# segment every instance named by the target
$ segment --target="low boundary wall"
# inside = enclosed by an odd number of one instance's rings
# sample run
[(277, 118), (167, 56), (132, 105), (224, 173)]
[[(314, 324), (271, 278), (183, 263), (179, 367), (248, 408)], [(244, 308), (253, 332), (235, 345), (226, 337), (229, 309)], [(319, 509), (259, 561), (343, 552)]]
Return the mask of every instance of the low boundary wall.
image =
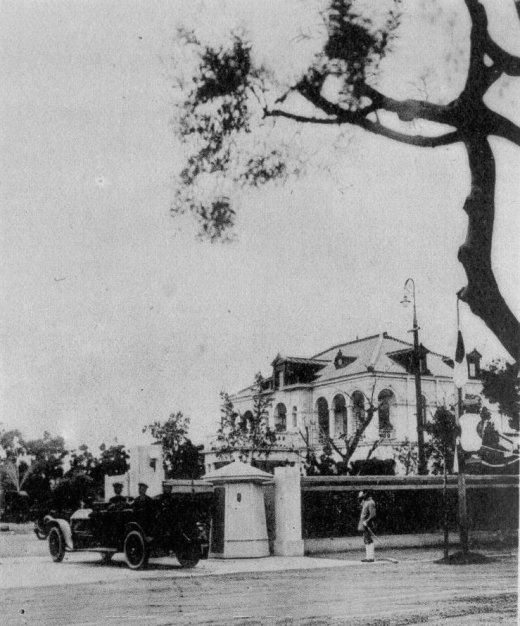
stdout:
[[(422, 547), (442, 545), (443, 503), (442, 497), (443, 483), (442, 476), (334, 476), (330, 477), (318, 476), (301, 478), (302, 514), (302, 529), (306, 553), (330, 552), (360, 549), (360, 539), (357, 527), (359, 512), (358, 491), (368, 489), (374, 492), (378, 510), (376, 534), (380, 537), (382, 546), (393, 547)], [(470, 539), (482, 543), (518, 535), (518, 476), (479, 476), (466, 475)], [(448, 517), (451, 543), (458, 543), (457, 500), (457, 475), (450, 475), (447, 482)]]

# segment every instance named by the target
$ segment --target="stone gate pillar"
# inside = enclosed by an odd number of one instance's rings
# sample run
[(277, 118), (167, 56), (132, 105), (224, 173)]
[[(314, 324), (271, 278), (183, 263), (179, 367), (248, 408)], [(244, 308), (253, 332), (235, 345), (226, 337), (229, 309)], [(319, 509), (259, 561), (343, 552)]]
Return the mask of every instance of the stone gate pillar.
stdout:
[(236, 460), (227, 465), (206, 475), (204, 479), (214, 485), (215, 501), (215, 512), (212, 522), (209, 558), (248, 558), (269, 556), (269, 547), (266, 522), (263, 485), (272, 483), (273, 479), (272, 475)]
[(304, 543), (302, 537), (301, 510), (301, 495), (300, 474), (298, 466), (275, 467), (275, 528), (276, 532), (274, 544), (274, 554), (278, 556), (302, 556), (304, 552)]

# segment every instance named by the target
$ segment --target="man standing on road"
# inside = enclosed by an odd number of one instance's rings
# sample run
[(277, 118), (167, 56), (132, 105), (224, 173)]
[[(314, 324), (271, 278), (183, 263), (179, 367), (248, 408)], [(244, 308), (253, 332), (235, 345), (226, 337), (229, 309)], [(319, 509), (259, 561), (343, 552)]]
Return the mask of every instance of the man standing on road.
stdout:
[(373, 531), (374, 519), (376, 515), (376, 508), (374, 500), (370, 492), (366, 491), (360, 491), (358, 497), (361, 503), (361, 512), (358, 527), (358, 531), (362, 531), (366, 552), (366, 558), (361, 560), (364, 562), (375, 562), (374, 551), (374, 543), (373, 539), (374, 535)]

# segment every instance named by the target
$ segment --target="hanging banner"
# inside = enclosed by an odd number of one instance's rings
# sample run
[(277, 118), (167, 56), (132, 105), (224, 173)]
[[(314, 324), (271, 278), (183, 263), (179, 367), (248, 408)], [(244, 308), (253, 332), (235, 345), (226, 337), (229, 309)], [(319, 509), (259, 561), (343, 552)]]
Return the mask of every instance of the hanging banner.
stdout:
[(457, 342), (455, 354), (453, 378), (455, 386), (458, 388), (462, 388), (468, 380), (468, 376), (467, 365), (465, 357), (465, 347), (461, 331), (459, 330), (457, 334)]
[(460, 440), (462, 449), (466, 452), (478, 452), (482, 445), (482, 440), (477, 429), (478, 424), (481, 422), (481, 418), (479, 414), (471, 413), (465, 413), (460, 416), (461, 435)]

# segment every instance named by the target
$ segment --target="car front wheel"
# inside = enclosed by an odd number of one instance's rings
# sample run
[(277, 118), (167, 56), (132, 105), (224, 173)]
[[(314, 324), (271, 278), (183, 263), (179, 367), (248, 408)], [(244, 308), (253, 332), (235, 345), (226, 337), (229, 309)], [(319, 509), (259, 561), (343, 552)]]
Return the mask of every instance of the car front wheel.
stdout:
[(52, 527), (49, 533), (49, 550), (52, 558), (54, 562), (60, 562), (63, 560), (65, 553), (65, 543), (63, 535), (61, 531), (58, 527)]
[(124, 552), (127, 563), (130, 569), (136, 570), (145, 568), (147, 566), (149, 557), (149, 551), (146, 543), (145, 538), (141, 532), (137, 530), (132, 530), (126, 536), (124, 544)]

